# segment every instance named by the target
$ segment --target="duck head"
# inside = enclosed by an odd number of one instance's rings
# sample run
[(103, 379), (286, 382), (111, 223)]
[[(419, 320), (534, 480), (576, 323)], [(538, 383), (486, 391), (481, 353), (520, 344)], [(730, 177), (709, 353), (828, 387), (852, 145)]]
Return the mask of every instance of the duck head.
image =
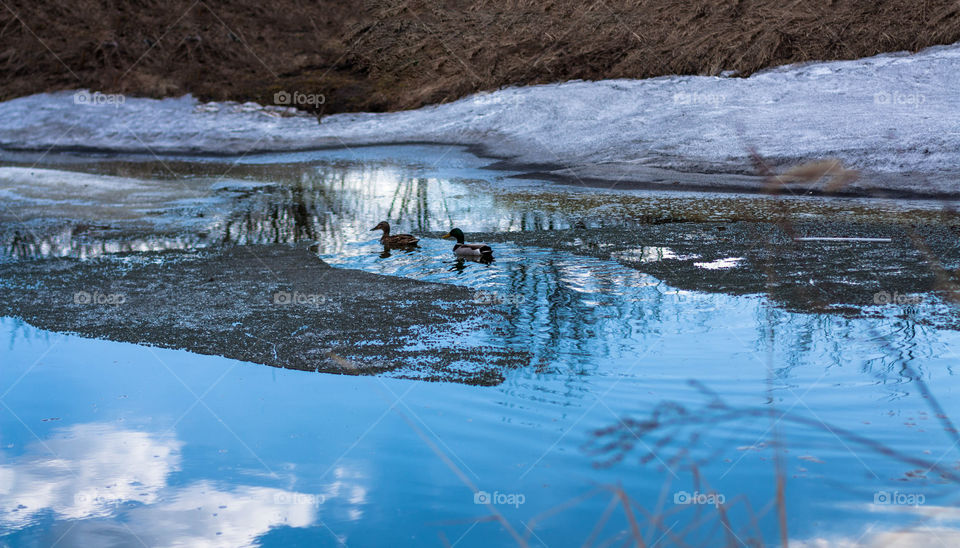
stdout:
[(455, 238), (459, 244), (463, 244), (465, 240), (464, 233), (458, 228), (453, 228), (446, 234), (441, 237), (444, 239), (448, 239)]
[(383, 230), (384, 234), (389, 234), (390, 228), (389, 224), (385, 221), (382, 221), (372, 228), (371, 231), (382, 230)]

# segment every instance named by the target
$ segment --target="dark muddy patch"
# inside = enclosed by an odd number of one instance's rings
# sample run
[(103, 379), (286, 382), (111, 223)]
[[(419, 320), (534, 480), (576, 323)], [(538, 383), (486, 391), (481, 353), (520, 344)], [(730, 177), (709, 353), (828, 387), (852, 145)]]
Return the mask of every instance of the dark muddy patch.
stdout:
[(466, 288), (332, 268), (304, 248), (280, 246), (239, 246), (206, 250), (153, 252), (109, 255), (94, 260), (46, 259), (0, 265), (0, 315), (18, 317), (42, 329), (147, 345), (181, 349), (284, 368), (356, 375), (389, 373), (400, 377), (483, 385), (500, 384), (503, 369), (524, 366), (528, 358), (522, 353), (484, 347), (471, 333), (493, 329), (503, 318), (497, 310), (472, 305), (472, 292)]
[[(489, 233), (472, 236), (490, 242), (505, 241), (612, 260), (654, 276), (679, 289), (735, 295), (765, 294), (776, 304), (793, 312), (831, 312), (850, 316), (874, 313), (874, 306), (898, 306), (908, 315), (921, 303), (947, 305), (956, 299), (960, 247), (955, 226), (944, 223), (909, 224), (829, 221), (821, 220), (784, 225), (773, 222), (687, 222), (683, 220), (641, 219), (633, 223), (593, 219), (569, 229), (501, 234)], [(954, 306), (946, 306), (927, 320), (942, 326), (958, 327)]]

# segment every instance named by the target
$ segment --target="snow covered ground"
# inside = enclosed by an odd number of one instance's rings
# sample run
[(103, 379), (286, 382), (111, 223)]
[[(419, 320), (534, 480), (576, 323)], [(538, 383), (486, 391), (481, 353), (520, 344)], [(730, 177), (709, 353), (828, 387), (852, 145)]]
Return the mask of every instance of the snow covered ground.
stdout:
[(960, 193), (960, 43), (928, 49), (916, 54), (894, 53), (859, 60), (816, 63), (776, 68), (747, 78), (686, 76), (635, 80), (582, 81), (508, 89), (471, 96), (453, 103), (390, 114), (347, 114), (325, 117), (320, 125), (312, 117), (292, 115), (283, 109), (252, 104), (200, 103), (191, 97), (161, 100), (100, 96), (83, 91), (41, 94), (0, 103), (0, 147), (43, 150), (80, 148), (135, 152), (244, 154), (255, 151), (281, 151), (330, 146), (417, 141), (477, 145), (484, 154), (508, 160), (505, 165), (577, 179), (603, 179), (627, 186), (628, 182), (682, 184), (691, 187), (747, 187), (758, 184), (748, 155), (751, 146), (778, 168), (817, 158), (839, 158), (849, 167), (862, 170), (859, 189), (880, 188), (923, 194)]

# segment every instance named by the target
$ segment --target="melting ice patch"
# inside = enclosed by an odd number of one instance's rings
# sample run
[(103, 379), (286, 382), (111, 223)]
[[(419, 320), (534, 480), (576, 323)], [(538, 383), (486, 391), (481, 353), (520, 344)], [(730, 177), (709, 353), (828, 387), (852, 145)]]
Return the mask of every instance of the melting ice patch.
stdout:
[(703, 269), (712, 270), (730, 269), (738, 266), (740, 262), (745, 259), (741, 257), (729, 257), (707, 262), (698, 262), (694, 263), (695, 266)]
[(333, 115), (318, 123), (315, 119), (253, 104), (202, 104), (190, 96), (161, 100), (128, 97), (122, 105), (77, 104), (73, 92), (40, 94), (0, 103), (0, 145), (9, 148), (86, 148), (142, 152), (197, 152), (245, 154), (254, 151), (288, 151), (315, 147), (416, 141), (481, 145), (491, 153), (527, 164), (564, 164), (585, 176), (612, 167), (679, 169), (704, 173), (749, 171), (749, 145), (756, 145), (759, 155), (792, 163), (800, 159), (836, 156), (852, 167), (890, 173), (955, 171), (960, 163), (960, 94), (960, 44), (930, 48), (914, 55), (897, 53), (856, 60), (787, 66), (740, 78), (696, 76), (672, 76), (640, 80), (581, 81), (512, 88), (470, 96), (455, 102), (398, 113)]
[(699, 256), (694, 254), (686, 255), (679, 254), (669, 247), (655, 246), (643, 246), (639, 248), (614, 252), (610, 255), (614, 258), (626, 262), (652, 263), (667, 260), (687, 260), (699, 258)]

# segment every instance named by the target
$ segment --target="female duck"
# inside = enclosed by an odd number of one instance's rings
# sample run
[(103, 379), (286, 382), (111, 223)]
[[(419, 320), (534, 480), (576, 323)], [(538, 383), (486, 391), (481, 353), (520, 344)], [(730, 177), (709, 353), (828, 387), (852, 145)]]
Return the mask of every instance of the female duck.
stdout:
[(441, 237), (444, 239), (455, 238), (457, 241), (453, 248), (454, 255), (463, 256), (468, 256), (486, 258), (492, 258), (493, 251), (491, 247), (485, 244), (466, 244), (464, 234), (459, 228), (453, 228), (446, 234)]
[(379, 241), (385, 246), (396, 247), (407, 247), (416, 245), (418, 243), (419, 239), (409, 234), (402, 234), (390, 235), (390, 226), (386, 221), (382, 221), (374, 227), (370, 231), (383, 230), (383, 235)]

